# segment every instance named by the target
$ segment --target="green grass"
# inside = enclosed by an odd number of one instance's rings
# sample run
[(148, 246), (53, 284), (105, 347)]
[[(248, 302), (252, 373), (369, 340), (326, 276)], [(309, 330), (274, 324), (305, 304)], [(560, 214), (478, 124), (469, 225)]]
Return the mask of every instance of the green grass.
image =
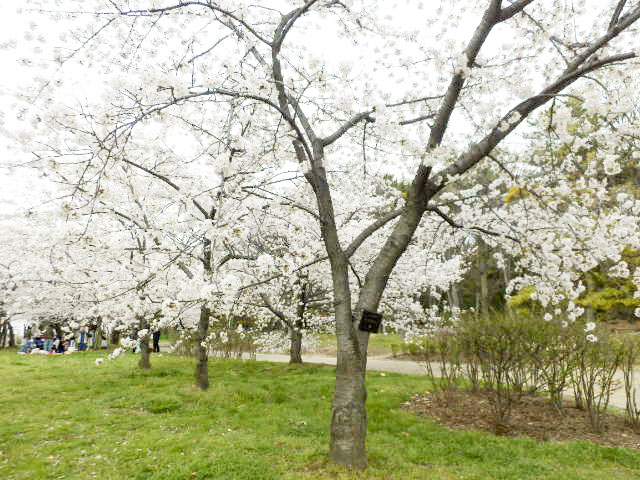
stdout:
[(0, 476), (3, 480), (24, 479), (253, 479), (561, 479), (640, 479), (640, 452), (618, 448), (606, 448), (583, 442), (562, 444), (540, 443), (530, 439), (498, 438), (487, 433), (452, 431), (401, 410), (400, 406), (412, 393), (426, 390), (425, 378), (372, 372), (369, 376), (369, 467), (363, 474), (327, 464), (330, 409), (335, 370), (329, 367), (306, 365), (302, 367), (251, 361), (214, 360), (210, 362), (211, 389), (204, 393), (192, 388), (192, 360), (168, 355), (152, 358), (153, 369), (144, 373), (135, 366), (136, 357), (129, 355), (95, 368), (93, 352), (66, 356), (19, 356), (12, 352), (2, 352), (0, 358)]

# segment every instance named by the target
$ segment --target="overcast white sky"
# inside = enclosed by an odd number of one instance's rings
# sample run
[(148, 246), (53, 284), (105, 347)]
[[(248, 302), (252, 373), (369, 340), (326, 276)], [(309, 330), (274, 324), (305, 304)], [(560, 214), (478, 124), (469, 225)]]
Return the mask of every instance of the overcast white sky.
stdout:
[[(0, 213), (14, 212), (26, 203), (30, 206), (37, 204), (39, 200), (37, 176), (26, 170), (10, 171), (6, 168), (7, 163), (15, 157), (8, 149), (9, 145), (6, 139), (0, 134)], [(19, 48), (14, 50), (0, 49), (0, 63), (3, 73), (0, 77), (0, 124), (10, 125), (11, 117), (8, 106), (15, 101), (9, 94), (28, 73), (17, 67), (16, 59)], [(0, 4), (0, 46), (14, 39), (18, 41), (24, 24), (16, 13), (16, 7), (19, 3), (2, 0)]]
[[(34, 44), (24, 40), (26, 32), (29, 28), (29, 24), (32, 20), (28, 13), (16, 14), (16, 9), (25, 5), (20, 2), (12, 2), (5, 0), (0, 0), (0, 46), (9, 44), (13, 44), (16, 48), (0, 49), (0, 64), (4, 73), (0, 78), (0, 124), (4, 123), (5, 128), (11, 129), (12, 118), (15, 114), (9, 106), (17, 101), (11, 94), (17, 87), (28, 83), (31, 76), (35, 73), (33, 69), (21, 65), (16, 61), (21, 57), (29, 57)], [(35, 206), (42, 202), (45, 196), (41, 185), (41, 181), (36, 172), (26, 169), (9, 169), (6, 165), (20, 163), (28, 158), (20, 159), (10, 150), (11, 144), (2, 135), (0, 130), (0, 213), (15, 212), (24, 208)], [(47, 20), (35, 15), (39, 29), (49, 29), (54, 30), (58, 25), (47, 25)], [(318, 40), (318, 44), (329, 52), (337, 50), (331, 47), (330, 41), (325, 37)], [(343, 56), (356, 55), (353, 51), (345, 50), (344, 45), (338, 54)], [(261, 2), (265, 4), (270, 2)]]
[[(24, 41), (24, 35), (30, 20), (27, 14), (16, 15), (16, 8), (23, 6), (23, 2), (14, 2), (7, 0), (0, 0), (0, 46), (13, 40), (18, 47), (10, 50), (0, 49), (0, 63), (3, 73), (0, 77), (0, 122), (10, 129), (13, 114), (7, 106), (16, 101), (10, 94), (16, 86), (24, 83), (32, 74), (31, 69), (19, 66), (16, 60), (19, 56), (28, 57), (33, 45)], [(7, 148), (7, 141), (0, 134), (0, 212), (12, 212), (23, 206), (34, 206), (41, 202), (43, 197), (37, 172), (20, 169), (9, 170), (5, 165), (19, 161)], [(500, 31), (494, 31), (485, 49), (500, 48), (501, 43), (510, 40)], [(459, 25), (460, 38), (467, 40), (475, 25)], [(403, 3), (385, 0), (395, 15), (402, 15), (402, 8), (397, 8)], [(425, 0), (425, 10), (431, 8), (442, 0)], [(417, 26), (419, 20), (422, 24), (423, 19), (407, 19), (407, 24)], [(332, 46), (326, 44), (327, 39), (323, 39), (320, 44), (330, 52)], [(600, 4), (600, 0), (588, 0), (596, 4)], [(449, 8), (453, 8), (450, 3), (444, 2)], [(517, 142), (517, 138), (512, 138), (511, 142)], [(483, 0), (480, 5), (487, 3)]]

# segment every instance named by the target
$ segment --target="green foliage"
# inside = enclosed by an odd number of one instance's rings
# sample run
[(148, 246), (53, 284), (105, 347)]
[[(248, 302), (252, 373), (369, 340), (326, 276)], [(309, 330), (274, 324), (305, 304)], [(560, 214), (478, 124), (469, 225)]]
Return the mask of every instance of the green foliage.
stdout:
[(503, 201), (506, 203), (511, 203), (521, 199), (525, 198), (531, 194), (528, 191), (516, 185), (514, 185), (507, 191), (503, 197)]
[(600, 290), (595, 291), (577, 300), (576, 304), (583, 306), (590, 307), (600, 311), (608, 312), (620, 307), (629, 307), (634, 308), (640, 306), (640, 298), (633, 298), (634, 287), (629, 283), (624, 284), (619, 288), (605, 287)]
[(528, 286), (521, 289), (507, 301), (507, 305), (512, 308), (515, 308), (529, 306), (531, 301), (531, 295), (535, 294), (536, 288), (532, 286)]
[[(617, 278), (607, 275), (605, 270), (609, 265), (605, 265), (599, 270), (593, 270), (585, 274), (587, 283), (591, 286), (588, 292), (575, 302), (580, 306), (592, 308), (599, 318), (606, 320), (612, 317), (623, 317), (635, 322), (636, 317), (633, 313), (634, 309), (640, 306), (640, 298), (634, 298), (636, 288), (631, 278)], [(640, 253), (628, 247), (623, 253), (622, 258), (632, 268), (640, 268)]]

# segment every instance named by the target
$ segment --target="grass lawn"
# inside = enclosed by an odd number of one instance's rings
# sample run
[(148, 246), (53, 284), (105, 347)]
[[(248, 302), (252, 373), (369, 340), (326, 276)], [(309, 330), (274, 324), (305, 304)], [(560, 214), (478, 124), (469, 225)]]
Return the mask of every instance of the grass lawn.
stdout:
[(327, 464), (330, 406), (334, 382), (334, 368), (310, 365), (300, 367), (251, 361), (217, 360), (210, 361), (211, 389), (204, 393), (192, 388), (192, 360), (168, 355), (152, 357), (152, 371), (139, 371), (131, 354), (96, 368), (93, 353), (58, 356), (19, 356), (12, 352), (1, 352), (0, 363), (0, 479), (226, 479), (464, 479), (640, 479), (640, 452), (579, 442), (563, 444), (542, 443), (529, 439), (495, 437), (491, 434), (449, 430), (401, 409), (401, 403), (427, 387), (424, 377), (371, 373), (369, 377), (369, 469), (359, 474)]

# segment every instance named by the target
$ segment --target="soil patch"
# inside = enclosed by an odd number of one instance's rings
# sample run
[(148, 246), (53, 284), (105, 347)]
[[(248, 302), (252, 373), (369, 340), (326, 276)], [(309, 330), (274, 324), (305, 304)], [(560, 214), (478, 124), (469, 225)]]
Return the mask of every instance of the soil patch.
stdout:
[[(564, 415), (559, 415), (553, 407), (548, 399), (540, 396), (524, 396), (512, 408), (511, 424), (504, 435), (533, 437), (541, 441), (590, 441), (601, 445), (622, 447), (640, 450), (640, 434), (633, 431), (626, 421), (624, 415), (606, 413), (606, 430), (602, 433), (594, 433), (590, 426), (587, 413), (574, 407), (571, 403), (567, 402), (564, 407)], [(431, 417), (449, 428), (496, 432), (488, 396), (484, 393), (452, 392), (445, 398), (443, 393), (429, 393), (414, 395), (403, 407), (419, 415)]]

